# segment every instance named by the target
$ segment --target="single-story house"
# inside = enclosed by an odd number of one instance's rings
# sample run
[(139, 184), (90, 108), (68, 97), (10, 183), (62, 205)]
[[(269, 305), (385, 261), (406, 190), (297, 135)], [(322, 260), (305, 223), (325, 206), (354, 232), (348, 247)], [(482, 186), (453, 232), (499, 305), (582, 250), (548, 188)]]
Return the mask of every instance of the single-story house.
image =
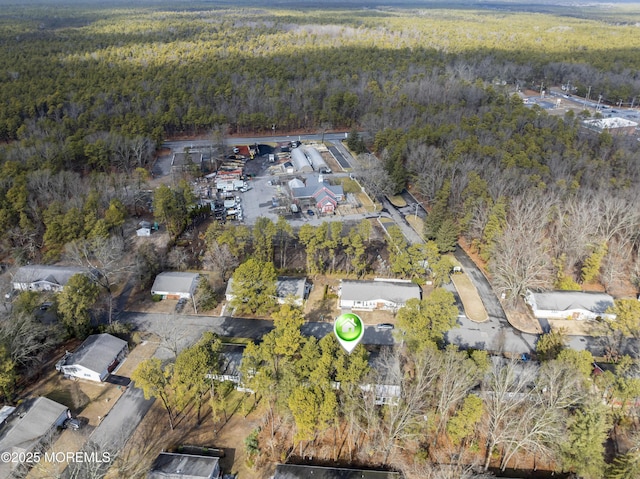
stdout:
[(89, 269), (80, 267), (53, 265), (40, 265), (36, 264), (23, 266), (18, 269), (14, 275), (12, 283), (14, 290), (23, 291), (45, 291), (60, 292), (72, 276), (79, 274), (86, 274), (91, 273)]
[[(311, 285), (307, 283), (306, 278), (288, 277), (282, 276), (284, 277), (278, 277), (276, 283), (276, 299), (279, 304), (284, 304), (291, 297), (297, 306), (302, 306), (309, 293)], [(227, 301), (232, 301), (234, 297), (232, 289), (233, 278), (230, 278), (225, 291), (225, 297)]]
[(373, 281), (363, 280), (342, 280), (339, 295), (339, 306), (341, 309), (362, 310), (373, 310), (377, 309), (392, 310), (396, 310), (404, 306), (409, 299), (421, 299), (421, 290), (418, 285), (409, 281), (386, 279), (374, 279)]
[(286, 464), (278, 464), (272, 479), (374, 479), (402, 479), (402, 475), (397, 472), (393, 472), (377, 470), (370, 470), (352, 469), (332, 467)]
[(147, 479), (215, 479), (221, 477), (221, 472), (218, 457), (161, 452), (157, 457), (147, 475)]
[(368, 361), (370, 367), (374, 372), (375, 384), (369, 384), (361, 385), (361, 389), (366, 392), (374, 390), (374, 404), (379, 405), (390, 404), (397, 405), (401, 397), (402, 390), (401, 385), (402, 373), (398, 357), (392, 355), (392, 347), (383, 347), (380, 352), (371, 352)]
[(532, 309), (533, 313), (536, 318), (547, 319), (560, 319), (593, 320), (600, 318), (614, 320), (616, 315), (606, 313), (607, 309), (614, 306), (614, 300), (610, 295), (603, 293), (575, 291), (565, 291), (535, 292), (528, 290), (525, 295), (525, 301)]
[(310, 291), (311, 285), (307, 282), (306, 278), (290, 277), (281, 276), (277, 278), (276, 291), (277, 299), (278, 303), (283, 304), (287, 301), (288, 298), (292, 298), (297, 306), (302, 306), (305, 299), (308, 295)]
[(127, 342), (109, 334), (104, 333), (89, 336), (74, 353), (67, 352), (63, 358), (56, 365), (56, 369), (67, 376), (99, 382), (103, 381), (116, 369), (126, 356), (128, 352), (128, 346)]
[(242, 345), (224, 345), (219, 355), (219, 373), (209, 376), (216, 381), (229, 381), (235, 384), (240, 391), (249, 391), (241, 386), (241, 375), (240, 368), (245, 347)]
[(156, 276), (155, 280), (151, 289), (151, 294), (160, 296), (164, 299), (172, 299), (191, 298), (196, 289), (199, 276), (199, 273), (179, 272), (162, 272)]
[[(38, 397), (25, 400), (16, 407), (4, 406), (0, 412), (0, 453), (21, 454), (26, 454), (39, 451), (42, 446), (48, 446), (57, 430), (69, 416), (69, 411), (67, 407), (45, 397)], [(19, 469), (21, 462), (0, 461), (0, 477), (22, 477), (21, 472), (27, 472)], [(26, 466), (23, 461), (22, 466)]]

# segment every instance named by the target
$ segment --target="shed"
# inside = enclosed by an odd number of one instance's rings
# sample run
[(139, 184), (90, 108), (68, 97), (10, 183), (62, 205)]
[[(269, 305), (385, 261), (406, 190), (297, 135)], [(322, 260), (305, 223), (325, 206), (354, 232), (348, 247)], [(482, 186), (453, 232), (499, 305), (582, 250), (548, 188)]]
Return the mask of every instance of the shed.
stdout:
[(197, 282), (199, 277), (199, 273), (179, 272), (162, 272), (156, 276), (155, 280), (151, 289), (151, 294), (160, 296), (164, 299), (179, 299), (184, 298), (189, 299), (193, 294), (197, 286)]
[(100, 382), (104, 381), (119, 365), (126, 356), (128, 352), (128, 346), (127, 342), (109, 334), (104, 333), (89, 336), (75, 352), (66, 354), (56, 365), (57, 370), (68, 376)]

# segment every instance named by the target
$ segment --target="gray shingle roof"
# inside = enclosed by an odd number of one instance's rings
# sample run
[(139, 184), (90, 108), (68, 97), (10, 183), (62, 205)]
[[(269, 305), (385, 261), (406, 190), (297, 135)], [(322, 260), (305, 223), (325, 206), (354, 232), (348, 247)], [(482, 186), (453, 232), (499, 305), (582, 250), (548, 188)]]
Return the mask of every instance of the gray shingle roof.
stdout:
[(413, 298), (420, 299), (421, 290), (417, 284), (409, 282), (377, 281), (367, 281), (343, 280), (341, 288), (341, 299), (351, 301), (364, 301), (385, 300), (397, 303), (404, 303), (409, 299)]
[(66, 358), (65, 365), (81, 365), (89, 370), (101, 373), (106, 370), (116, 357), (123, 349), (127, 344), (127, 342), (109, 334), (103, 333), (89, 336), (81, 345), (78, 349)]
[(276, 285), (277, 297), (285, 299), (288, 295), (293, 295), (297, 298), (301, 298), (304, 299), (305, 291), (306, 278), (286, 277), (278, 277)]
[(80, 273), (85, 273), (89, 271), (88, 269), (79, 267), (52, 265), (36, 265), (21, 266), (14, 275), (13, 282), (18, 283), (32, 283), (44, 280), (62, 286), (64, 286), (73, 275)]
[(48, 433), (55, 426), (59, 418), (67, 412), (67, 407), (45, 397), (27, 399), (11, 414), (0, 428), (0, 451), (29, 451), (40, 441), (41, 437)]
[(162, 272), (156, 276), (155, 280), (151, 289), (151, 293), (158, 292), (166, 292), (178, 294), (181, 293), (192, 293), (195, 286), (195, 281), (199, 275), (197, 273), (181, 272)]

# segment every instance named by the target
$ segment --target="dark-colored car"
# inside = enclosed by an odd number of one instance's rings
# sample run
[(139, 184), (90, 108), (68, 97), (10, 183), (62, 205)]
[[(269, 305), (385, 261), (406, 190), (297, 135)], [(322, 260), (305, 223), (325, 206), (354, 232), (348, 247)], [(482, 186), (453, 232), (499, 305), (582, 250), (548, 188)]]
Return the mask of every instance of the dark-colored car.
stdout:
[(80, 421), (76, 418), (66, 418), (63, 424), (63, 428), (66, 429), (78, 430), (81, 426), (81, 425)]
[(313, 210), (309, 209), (308, 211), (307, 209), (307, 214), (310, 216), (314, 216), (315, 212), (314, 214)]
[(186, 298), (183, 298), (179, 299), (176, 305), (175, 310), (179, 313), (183, 311), (187, 301)]

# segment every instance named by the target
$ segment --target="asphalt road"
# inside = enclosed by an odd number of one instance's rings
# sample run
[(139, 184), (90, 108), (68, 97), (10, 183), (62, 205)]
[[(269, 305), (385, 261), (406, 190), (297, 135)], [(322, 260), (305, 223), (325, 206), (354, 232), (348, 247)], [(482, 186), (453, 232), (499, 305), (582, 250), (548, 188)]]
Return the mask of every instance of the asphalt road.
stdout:
[[(235, 337), (248, 338), (258, 342), (266, 334), (274, 329), (273, 321), (241, 318), (208, 316), (182, 315), (154, 313), (146, 313), (126, 312), (121, 314), (119, 319), (132, 325), (139, 330), (151, 332), (162, 338), (172, 338), (160, 342), (161, 347), (156, 356), (162, 359), (168, 359), (173, 357), (173, 350), (181, 350), (196, 342), (205, 331), (212, 331), (223, 337)], [(393, 345), (392, 331), (377, 331), (374, 326), (367, 326), (362, 340), (363, 344), (380, 345)], [(313, 336), (319, 339), (332, 332), (333, 324), (328, 322), (308, 322), (303, 325), (302, 333), (307, 336)]]
[(512, 327), (508, 321), (500, 303), (493, 291), (487, 279), (463, 250), (457, 248), (454, 254), (463, 267), (465, 272), (470, 278), (478, 291), (488, 314), (487, 321), (480, 323), (472, 321), (462, 314), (458, 318), (458, 327), (449, 331), (446, 335), (446, 340), (463, 348), (472, 348), (483, 349), (495, 352), (505, 352), (513, 354), (532, 353), (535, 349), (535, 344), (537, 340), (537, 335), (523, 333)]
[(109, 453), (111, 460), (103, 462), (99, 460), (71, 463), (63, 473), (64, 478), (103, 477), (99, 473), (106, 472), (117, 452), (121, 450), (147, 413), (155, 399), (145, 399), (141, 389), (130, 386), (120, 397), (116, 403), (102, 421), (95, 429), (83, 447), (81, 451), (87, 453), (97, 452), (99, 458), (103, 458), (102, 453)]

